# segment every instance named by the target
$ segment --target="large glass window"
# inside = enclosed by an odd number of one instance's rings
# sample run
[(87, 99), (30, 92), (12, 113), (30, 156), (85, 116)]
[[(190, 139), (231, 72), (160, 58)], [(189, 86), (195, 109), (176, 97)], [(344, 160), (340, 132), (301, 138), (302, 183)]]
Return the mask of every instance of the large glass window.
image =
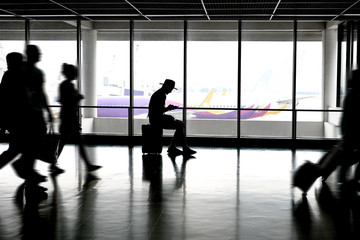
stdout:
[(96, 45), (96, 102), (97, 108), (96, 117), (94, 121), (93, 131), (98, 133), (115, 134), (128, 134), (128, 120), (130, 101), (130, 96), (129, 92), (130, 86), (130, 22), (116, 22), (112, 23), (104, 22), (96, 22), (95, 26), (97, 38)]
[(187, 132), (189, 135), (236, 136), (237, 106), (237, 94), (238, 54), (238, 26), (237, 22), (217, 23), (189, 22), (188, 27), (187, 58), (187, 106), (194, 109), (187, 110)]
[[(240, 115), (241, 120), (240, 125), (241, 136), (254, 137), (262, 136), (273, 137), (291, 137), (291, 114), (288, 110), (292, 108), (292, 95), (293, 79), (292, 75), (293, 65), (293, 52), (292, 23), (282, 25), (283, 29), (271, 30), (254, 30), (252, 25), (244, 25), (242, 48), (241, 63), (241, 106), (243, 109)], [(268, 28), (274, 27), (273, 25), (269, 25)]]
[(183, 95), (183, 70), (184, 72), (183, 61), (184, 51), (183, 22), (175, 22), (171, 23), (161, 22), (143, 22), (139, 21), (134, 23), (134, 108), (134, 134), (137, 135), (141, 134), (141, 125), (148, 122), (147, 116), (148, 110), (142, 107), (148, 107), (149, 101), (152, 94), (161, 87), (160, 83), (163, 83), (165, 79), (171, 79), (175, 81), (177, 90), (175, 90), (167, 96), (167, 101), (166, 105), (171, 104), (181, 107), (180, 109), (167, 112), (167, 114), (173, 115), (178, 119), (182, 119)]
[[(58, 101), (58, 87), (62, 80), (61, 67), (63, 63), (77, 64), (77, 24), (81, 23), (81, 82), (74, 82), (86, 99), (83, 101), (81, 113), (84, 133), (127, 135), (129, 126), (133, 125), (134, 135), (141, 135), (141, 125), (147, 123), (148, 105), (151, 95), (160, 88), (165, 79), (174, 79), (178, 89), (167, 96), (167, 104), (179, 105), (180, 109), (167, 113), (186, 122), (188, 136), (204, 136), (237, 137), (238, 128), (242, 137), (268, 137), (291, 138), (292, 128), (296, 123), (296, 137), (324, 137), (324, 99), (323, 70), (326, 63), (323, 44), (322, 24), (300, 23), (297, 29), (297, 51), (294, 53), (293, 22), (241, 22), (241, 42), (239, 46), (239, 22), (227, 21), (187, 21), (186, 34), (184, 31), (185, 21), (141, 21), (105, 21), (83, 22), (59, 21), (30, 21), (30, 44), (38, 45), (42, 53), (42, 58), (37, 66), (45, 72), (46, 90), (56, 118), (60, 109)], [(5, 55), (11, 51), (24, 52), (25, 25), (23, 21), (0, 24), (0, 75), (6, 70)], [(346, 53), (350, 46), (346, 44), (348, 30), (345, 26), (341, 32), (341, 96), (345, 96), (347, 68), (357, 66), (357, 30), (352, 38), (353, 54), (349, 60)], [(296, 53), (296, 89), (294, 97), (293, 85), (294, 77), (293, 66)], [(129, 113), (134, 116), (133, 122), (129, 125)], [(165, 135), (172, 135), (174, 131), (164, 131)], [(131, 38), (130, 24), (133, 28), (133, 38)], [(130, 95), (134, 95), (132, 107)], [(293, 111), (297, 112), (293, 123)], [(187, 37), (184, 43), (185, 33)]]
[(59, 85), (64, 79), (61, 73), (62, 64), (64, 63), (76, 65), (77, 60), (76, 21), (72, 22), (56, 21), (32, 21), (30, 24), (30, 40), (29, 44), (37, 45), (39, 47), (41, 54), (40, 60), (36, 65), (43, 71), (45, 79), (45, 91), (47, 94), (49, 104), (53, 106), (52, 111), (54, 119), (55, 127), (57, 127), (59, 123), (59, 115), (60, 109), (58, 99), (58, 89)]
[(360, 22), (354, 22), (353, 25), (353, 56), (352, 65), (352, 69), (357, 69), (359, 68), (358, 57), (359, 59), (358, 52), (358, 41), (359, 35), (358, 30), (359, 32), (359, 26)]
[(62, 63), (66, 63), (76, 65), (77, 61), (77, 48), (76, 21), (72, 22), (58, 21), (34, 21), (30, 23), (30, 43), (38, 46), (41, 53), (41, 58), (37, 65), (45, 74), (45, 88), (49, 98), (49, 103), (52, 105), (58, 104), (58, 87), (63, 79), (61, 72)]
[[(323, 54), (322, 31), (310, 31), (312, 32), (298, 30), (298, 33), (296, 70), (296, 97), (295, 101), (296, 109), (307, 110), (320, 110), (324, 109), (323, 98)], [(322, 123), (324, 119), (324, 113), (320, 111), (319, 112), (309, 111), (302, 111), (297, 113), (297, 137), (314, 137), (318, 138), (323, 136), (323, 130)]]
[(296, 92), (296, 109), (323, 109), (323, 102), (322, 98), (323, 92), (323, 60), (323, 53), (322, 32), (315, 32), (311, 34), (312, 36), (307, 36), (310, 34), (299, 32), (298, 35), (297, 49), (297, 53)]

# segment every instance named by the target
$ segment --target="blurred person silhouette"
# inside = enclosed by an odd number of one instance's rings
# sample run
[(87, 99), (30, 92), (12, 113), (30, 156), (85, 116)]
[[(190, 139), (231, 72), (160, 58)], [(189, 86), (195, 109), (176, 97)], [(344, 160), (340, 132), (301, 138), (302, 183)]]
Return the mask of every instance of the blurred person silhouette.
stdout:
[(46, 135), (47, 127), (44, 115), (44, 110), (46, 110), (48, 114), (48, 121), (52, 123), (52, 114), (48, 104), (47, 97), (44, 91), (44, 73), (36, 65), (40, 60), (41, 54), (39, 48), (35, 45), (26, 45), (26, 54), (27, 60), (24, 71), (24, 84), (27, 93), (28, 105), (27, 111), (23, 113), (26, 118), (22, 118), (22, 122), (18, 124), (23, 126), (24, 132), (22, 133), (24, 142), (24, 149), (21, 158), (13, 163), (14, 169), (18, 176), (25, 179), (28, 183), (27, 186), (36, 186), (37, 183), (46, 181), (46, 177), (34, 170), (34, 166), (37, 152), (42, 150), (41, 145)]
[[(349, 81), (350, 90), (345, 97), (343, 105), (343, 113), (341, 121), (341, 130), (343, 141), (344, 160), (342, 159), (340, 171), (339, 181), (343, 184), (346, 180), (349, 167), (358, 162), (359, 162), (360, 158), (359, 152), (360, 150), (360, 122), (358, 113), (357, 109), (360, 102), (360, 73), (359, 69), (352, 70)], [(359, 181), (360, 173), (360, 164), (357, 165), (355, 172), (355, 179)]]
[[(76, 90), (72, 81), (76, 80), (77, 72), (77, 68), (73, 65), (68, 64), (64, 63), (62, 66), (62, 73), (66, 79), (59, 85), (59, 101), (61, 104), (60, 117), (61, 121), (60, 130), (61, 137), (60, 138), (59, 151), (59, 155), (60, 155), (65, 145), (69, 140), (73, 139), (79, 147), (79, 153), (85, 164), (88, 172), (94, 171), (102, 167), (91, 164), (86, 153), (82, 138), (81, 131), (81, 127), (79, 123), (79, 103), (84, 97)], [(61, 169), (54, 165), (53, 164), (52, 169), (54, 173), (62, 173), (64, 170)]]
[[(174, 129), (175, 132), (170, 145), (167, 152), (171, 155), (182, 155), (180, 154), (189, 155), (197, 153), (189, 147), (186, 140), (185, 133), (185, 126), (183, 122), (174, 118), (173, 116), (165, 114), (167, 112), (178, 108), (178, 106), (171, 105), (171, 104), (165, 107), (166, 97), (175, 87), (175, 82), (170, 79), (166, 79), (162, 85), (162, 87), (155, 92), (151, 97), (149, 104), (149, 114), (148, 114), (150, 125), (164, 129)], [(177, 148), (177, 144), (182, 145), (183, 151)]]
[(16, 52), (11, 52), (6, 56), (6, 60), (8, 69), (4, 74), (0, 86), (0, 91), (1, 127), (2, 133), (9, 132), (9, 148), (0, 155), (0, 169), (15, 158), (22, 150), (22, 144), (21, 140), (24, 138), (20, 135), (24, 132), (22, 121), (22, 115), (26, 110), (27, 105), (26, 90), (23, 82), (24, 78), (23, 69), (23, 54)]

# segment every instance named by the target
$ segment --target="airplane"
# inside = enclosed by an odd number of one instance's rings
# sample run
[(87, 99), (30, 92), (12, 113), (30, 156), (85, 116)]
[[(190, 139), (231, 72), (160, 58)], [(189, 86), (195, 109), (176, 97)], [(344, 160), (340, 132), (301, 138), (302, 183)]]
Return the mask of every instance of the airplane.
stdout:
[[(128, 118), (128, 108), (130, 101), (128, 96), (109, 96), (103, 97), (99, 96), (97, 99), (97, 107), (98, 105), (97, 114), (98, 117), (119, 117)], [(134, 96), (134, 107), (136, 107), (134, 110), (134, 116), (145, 115), (147, 116), (148, 112), (147, 108), (150, 100), (150, 96)], [(183, 104), (172, 100), (167, 99), (165, 103), (166, 106), (170, 104), (177, 106), (181, 109), (176, 109), (167, 113), (173, 115), (182, 111)], [(212, 89), (199, 106), (200, 107), (205, 107), (209, 106), (212, 98), (215, 91)], [(111, 108), (113, 107), (125, 107), (123, 108)]]
[[(247, 105), (242, 105), (240, 112), (240, 118), (245, 120), (252, 119), (269, 116), (270, 115), (276, 115), (282, 112), (282, 110), (292, 106), (292, 98), (284, 98), (274, 101), (270, 101), (266, 104), (261, 104), (257, 105), (254, 103)], [(204, 119), (237, 119), (238, 115), (238, 110), (203, 109), (205, 110), (199, 110), (192, 113), (193, 118)], [(267, 90), (265, 87), (269, 85), (272, 73), (272, 70), (269, 69), (264, 71), (261, 77), (247, 89), (244, 91), (248, 91), (248, 95), (256, 95), (258, 90), (258, 89), (262, 89), (265, 95)], [(306, 99), (314, 98), (319, 96), (319, 92), (297, 92), (296, 95), (295, 101), (296, 107), (302, 100), (305, 104)], [(210, 107), (219, 108), (229, 108), (236, 109), (238, 106), (227, 106), (223, 104), (219, 104), (228, 92), (226, 89), (221, 95), (221, 97), (215, 100), (211, 100), (217, 103), (212, 106), (210, 104), (205, 107), (212, 108)], [(311, 106), (312, 102), (307, 100), (307, 104)], [(237, 101), (233, 99), (233, 102)]]
[[(269, 110), (271, 106), (271, 102), (265, 107), (263, 109), (263, 106), (258, 106), (254, 108), (254, 104), (248, 107), (244, 106), (241, 107), (243, 108), (247, 108), (244, 110), (240, 110), (240, 119), (252, 119), (272, 114), (278, 114), (282, 111), (278, 110), (275, 111)], [(198, 111), (194, 113), (195, 117), (195, 118), (204, 119), (237, 119), (237, 110), (232, 110), (228, 111), (224, 110), (207, 110), (205, 111)], [(279, 108), (281, 109), (285, 109), (288, 105), (284, 105)]]
[[(199, 104), (188, 104), (188, 108), (187, 113), (191, 119), (237, 119), (238, 110), (231, 110), (209, 109), (207, 108), (228, 108), (235, 109), (238, 107), (228, 105), (227, 103), (221, 104), (227, 97), (228, 93), (228, 89), (225, 89), (223, 93), (215, 97), (215, 90), (211, 89), (203, 101)], [(97, 112), (99, 117), (120, 117), (127, 118), (128, 116), (129, 96), (110, 96), (106, 97), (98, 97), (97, 104), (98, 108)], [(291, 98), (287, 98), (268, 103), (264, 105), (259, 105), (251, 104), (250, 106), (244, 105), (241, 106), (242, 110), (240, 110), (240, 119), (253, 119), (281, 113), (281, 110), (291, 106), (292, 100)], [(135, 117), (140, 117), (147, 116), (148, 112), (147, 106), (148, 106), (150, 98), (149, 96), (142, 96), (134, 95), (134, 104), (135, 108), (133, 113)], [(182, 115), (182, 110), (183, 104), (175, 101), (167, 100), (166, 105), (172, 104), (180, 107), (181, 108), (166, 113), (175, 116)], [(257, 86), (261, 83), (267, 83), (271, 77), (271, 70), (264, 71), (264, 75), (253, 85)], [(307, 95), (305, 96), (298, 96), (296, 99), (296, 105), (298, 105), (300, 100), (307, 99), (315, 96), (319, 93), (304, 94), (306, 93), (299, 93), (299, 95)], [(111, 106), (122, 106), (125, 108), (111, 108)], [(249, 91), (254, 91), (257, 89), (253, 86)], [(200, 110), (196, 108), (206, 108), (208, 109)], [(101, 106), (106, 106), (105, 108), (101, 108)], [(210, 104), (214, 102), (217, 104)]]
[[(98, 97), (97, 103), (98, 107), (97, 112), (98, 117), (118, 117), (127, 118), (128, 116), (129, 96), (108, 96), (106, 97)], [(216, 109), (212, 110), (208, 109), (206, 110), (189, 110), (187, 114), (191, 114), (191, 118), (204, 119), (237, 119), (237, 110), (220, 110)], [(251, 119), (261, 117), (267, 115), (280, 113), (280, 111), (274, 111), (268, 110), (271, 106), (271, 102), (264, 107), (252, 105), (248, 107), (242, 105), (242, 108), (246, 108), (246, 110), (240, 110), (240, 119)], [(147, 116), (148, 112), (147, 107), (149, 103), (150, 97), (146, 96), (134, 96), (134, 104), (136, 108), (134, 110), (134, 116)], [(198, 107), (201, 108), (207, 108), (211, 107), (211, 101), (213, 97), (215, 90), (211, 90), (206, 97), (201, 103)], [(180, 108), (183, 107), (183, 104), (173, 101), (167, 99), (166, 105), (170, 104), (179, 106)], [(173, 115), (182, 111), (181, 109), (177, 109), (167, 113)], [(281, 106), (280, 109), (285, 109), (287, 105), (286, 103), (285, 105)], [(125, 107), (123, 108), (111, 108), (113, 107)], [(192, 105), (193, 107), (196, 105)]]

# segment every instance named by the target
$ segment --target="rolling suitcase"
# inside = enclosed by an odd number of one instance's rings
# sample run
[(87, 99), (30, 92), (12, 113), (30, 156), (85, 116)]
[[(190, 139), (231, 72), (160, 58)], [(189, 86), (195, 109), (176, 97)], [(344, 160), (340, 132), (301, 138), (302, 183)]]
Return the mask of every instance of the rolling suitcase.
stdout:
[(314, 183), (320, 176), (320, 167), (316, 164), (309, 161), (306, 161), (305, 163), (298, 168), (295, 172), (293, 176), (293, 186), (299, 188), (304, 192), (302, 193), (306, 193)]
[(160, 154), (162, 151), (162, 140), (163, 132), (162, 128), (156, 127), (149, 124), (145, 125), (142, 125), (142, 153), (145, 154), (145, 153), (152, 154)]
[(342, 147), (343, 143), (341, 142), (340, 144), (335, 146), (318, 161), (318, 163), (314, 163), (307, 161), (296, 170), (293, 176), (293, 186), (301, 189), (305, 193), (307, 192), (316, 180), (321, 176), (324, 182), (328, 177), (339, 165), (341, 161), (343, 154)]
[(319, 160), (319, 163), (318, 163), (323, 181), (325, 181), (330, 175), (341, 163), (341, 161), (344, 155), (343, 148), (343, 142), (339, 143), (341, 144), (335, 146)]

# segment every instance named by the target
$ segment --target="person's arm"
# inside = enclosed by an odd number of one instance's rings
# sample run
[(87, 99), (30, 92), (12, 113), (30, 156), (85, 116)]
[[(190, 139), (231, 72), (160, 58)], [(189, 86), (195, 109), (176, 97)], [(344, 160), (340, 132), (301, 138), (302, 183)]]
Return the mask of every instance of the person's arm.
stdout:
[(41, 107), (47, 111), (48, 113), (48, 120), (51, 124), (53, 121), (53, 119), (51, 110), (48, 103), (48, 99), (44, 89), (45, 78), (43, 73), (41, 70), (37, 70), (38, 78), (39, 76), (40, 81), (41, 82), (37, 83), (37, 91), (39, 95)]
[(165, 108), (165, 112), (170, 111), (176, 109), (180, 108), (179, 107), (171, 104), (169, 105)]
[(44, 91), (42, 91), (43, 99), (45, 108), (48, 113), (48, 120), (51, 124), (53, 121), (52, 112), (49, 106), (48, 101), (47, 95), (46, 95)]

